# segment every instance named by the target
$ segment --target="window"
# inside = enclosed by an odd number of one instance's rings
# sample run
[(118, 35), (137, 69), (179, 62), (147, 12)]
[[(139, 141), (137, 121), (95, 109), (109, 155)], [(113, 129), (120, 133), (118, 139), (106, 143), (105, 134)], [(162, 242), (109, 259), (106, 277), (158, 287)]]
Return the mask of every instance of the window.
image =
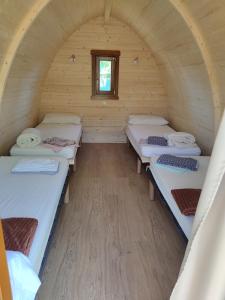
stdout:
[(119, 99), (118, 94), (118, 90), (119, 68), (119, 61), (120, 51), (102, 50), (91, 50), (92, 60), (92, 99)]

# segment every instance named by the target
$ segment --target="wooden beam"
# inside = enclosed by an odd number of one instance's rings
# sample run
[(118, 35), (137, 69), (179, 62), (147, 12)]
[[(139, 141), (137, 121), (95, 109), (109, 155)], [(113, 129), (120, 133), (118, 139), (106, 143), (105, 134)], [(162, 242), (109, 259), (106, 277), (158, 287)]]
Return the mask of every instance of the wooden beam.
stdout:
[(112, 6), (113, 2), (113, 0), (105, 0), (105, 6), (104, 17), (105, 23), (108, 23), (111, 15)]
[(3, 234), (1, 220), (0, 223), (0, 271), (0, 300), (12, 300), (11, 288), (9, 276), (7, 261), (6, 256), (5, 246)]

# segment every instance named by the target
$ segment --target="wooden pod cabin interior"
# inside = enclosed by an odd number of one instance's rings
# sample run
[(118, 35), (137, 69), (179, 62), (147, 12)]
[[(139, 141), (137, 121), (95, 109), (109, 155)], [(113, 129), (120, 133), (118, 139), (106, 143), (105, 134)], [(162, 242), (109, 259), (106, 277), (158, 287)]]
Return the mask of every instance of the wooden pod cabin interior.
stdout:
[[(74, 156), (58, 159), (57, 182), (52, 175), (33, 188), (36, 194), (40, 188), (42, 197), (55, 195), (58, 201), (65, 196), (65, 203), (57, 204), (52, 214), (50, 230), (46, 235), (50, 236), (48, 256), (41, 249), (43, 257), (37, 257), (37, 267), (35, 271), (42, 280), (35, 299), (118, 300), (225, 300), (224, 279), (225, 266), (219, 254), (224, 249), (225, 209), (222, 200), (224, 194), (225, 128), (223, 116), (225, 101), (225, 0), (0, 0), (0, 170), (3, 192), (0, 185), (0, 219), (23, 217), (39, 218), (12, 209), (11, 213), (5, 213), (5, 208), (17, 193), (19, 179), (26, 175), (10, 174), (14, 166), (20, 162), (23, 147), (15, 146), (23, 129), (36, 127), (41, 130), (43, 119), (48, 116), (79, 116), (81, 120), (80, 131), (78, 140), (60, 134), (62, 120), (57, 123), (58, 132), (44, 138), (65, 138), (67, 143), (74, 139)], [(178, 186), (179, 177), (188, 176), (188, 172), (178, 175), (171, 171), (168, 182), (176, 175), (176, 189), (193, 188), (202, 190), (196, 214), (191, 219), (192, 226), (187, 235), (174, 214), (173, 209), (165, 200), (164, 192), (152, 169), (157, 162), (145, 154), (139, 154), (127, 130), (129, 116), (145, 116), (157, 116), (158, 120), (167, 120), (174, 131), (188, 133), (195, 138), (201, 153), (188, 155), (199, 157), (198, 165), (201, 170), (201, 157), (207, 157), (208, 163), (200, 186)], [(24, 298), (16, 298), (14, 289), (19, 288), (15, 283), (9, 290), (13, 270), (7, 268), (3, 237), (0, 229), (0, 265), (2, 269), (0, 277), (0, 299), (34, 299), (36, 293)], [(100, 81), (108, 76), (105, 72), (110, 72), (110, 87), (101, 90)], [(33, 173), (27, 180), (28, 190), (32, 201), (32, 182), (38, 182)], [(55, 151), (56, 158), (60, 150), (54, 145), (48, 146), (44, 151)], [(110, 69), (101, 71), (101, 61), (107, 63)], [(211, 249), (201, 257), (202, 245)], [(160, 135), (151, 132), (143, 138)], [(30, 153), (26, 152), (25, 159), (30, 159)], [(67, 164), (73, 166), (69, 173)], [(38, 193), (33, 200), (38, 199)]]

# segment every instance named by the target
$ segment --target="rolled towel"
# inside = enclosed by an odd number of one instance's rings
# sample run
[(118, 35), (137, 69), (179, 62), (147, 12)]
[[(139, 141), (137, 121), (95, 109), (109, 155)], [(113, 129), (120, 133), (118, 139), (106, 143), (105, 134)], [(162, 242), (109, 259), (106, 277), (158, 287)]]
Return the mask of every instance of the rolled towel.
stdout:
[(189, 146), (195, 143), (195, 138), (192, 134), (183, 132), (174, 132), (176, 133), (169, 134), (166, 136), (168, 143), (169, 146), (178, 146), (176, 147), (183, 146)]
[(33, 159), (22, 159), (16, 163), (16, 165), (12, 168), (11, 172), (14, 173), (37, 173), (50, 174), (54, 174), (58, 172), (59, 166), (59, 161), (54, 159), (35, 158)]
[(168, 154), (162, 154), (157, 160), (157, 164), (168, 165), (174, 167), (191, 170), (192, 171), (197, 171), (198, 169), (198, 162), (196, 159), (185, 157), (179, 157)]
[(31, 148), (36, 146), (40, 144), (42, 140), (40, 131), (38, 129), (34, 128), (27, 128), (17, 137), (17, 141), (16, 141), (18, 146), (22, 148)]

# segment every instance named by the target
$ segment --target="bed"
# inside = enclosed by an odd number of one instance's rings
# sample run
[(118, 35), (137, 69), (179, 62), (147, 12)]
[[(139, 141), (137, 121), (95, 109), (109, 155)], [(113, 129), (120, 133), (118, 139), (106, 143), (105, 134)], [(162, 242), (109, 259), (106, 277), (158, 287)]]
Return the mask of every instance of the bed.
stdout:
[(182, 148), (165, 146), (158, 146), (145, 144), (141, 144), (139, 140), (145, 139), (149, 136), (153, 135), (156, 136), (163, 136), (166, 134), (174, 133), (176, 131), (167, 125), (152, 125), (148, 124), (140, 125), (136, 125), (128, 124), (126, 130), (126, 134), (128, 139), (138, 155), (138, 165), (137, 169), (139, 174), (141, 170), (141, 163), (149, 163), (151, 157), (158, 156), (162, 154), (171, 154), (181, 156), (198, 156), (201, 154), (201, 150), (196, 143), (192, 145), (194, 146)]
[(201, 189), (203, 185), (208, 167), (209, 163), (210, 157), (204, 156), (199, 156), (197, 157), (192, 157), (198, 160), (199, 166), (198, 171), (190, 171), (181, 173), (179, 172), (172, 171), (169, 169), (160, 167), (156, 163), (158, 157), (152, 157), (150, 160), (150, 164), (147, 168), (147, 172), (150, 177), (149, 186), (150, 184), (150, 197), (152, 201), (154, 199), (154, 195), (152, 181), (154, 182), (159, 190), (170, 209), (172, 213), (183, 232), (188, 239), (191, 233), (194, 216), (186, 216), (181, 213), (171, 193), (172, 189), (190, 188), (197, 189)]
[(81, 124), (72, 124), (73, 120), (70, 118), (67, 122), (67, 117), (59, 118), (58, 116), (62, 117), (59, 113), (55, 118), (55, 113), (53, 118), (49, 119), (49, 115), (53, 114), (47, 114), (45, 118), (36, 128), (41, 132), (41, 136), (43, 140), (47, 138), (56, 136), (64, 139), (75, 140), (76, 145), (67, 146), (58, 152), (54, 152), (53, 150), (46, 147), (41, 144), (31, 148), (22, 148), (15, 144), (10, 150), (10, 155), (13, 156), (58, 156), (66, 158), (69, 162), (69, 164), (73, 166), (74, 172), (76, 168), (76, 156), (80, 142), (82, 134), (82, 128)]
[[(61, 196), (64, 189), (69, 167), (67, 159), (61, 158), (53, 158), (59, 161), (59, 171), (55, 175), (39, 174), (12, 174), (11, 171), (12, 168), (22, 157), (0, 157), (0, 218), (23, 217), (36, 218), (38, 221), (38, 225), (28, 258), (29, 258), (35, 272), (39, 273), (40, 271), (46, 248), (50, 235)], [(68, 201), (68, 192), (65, 199)]]

